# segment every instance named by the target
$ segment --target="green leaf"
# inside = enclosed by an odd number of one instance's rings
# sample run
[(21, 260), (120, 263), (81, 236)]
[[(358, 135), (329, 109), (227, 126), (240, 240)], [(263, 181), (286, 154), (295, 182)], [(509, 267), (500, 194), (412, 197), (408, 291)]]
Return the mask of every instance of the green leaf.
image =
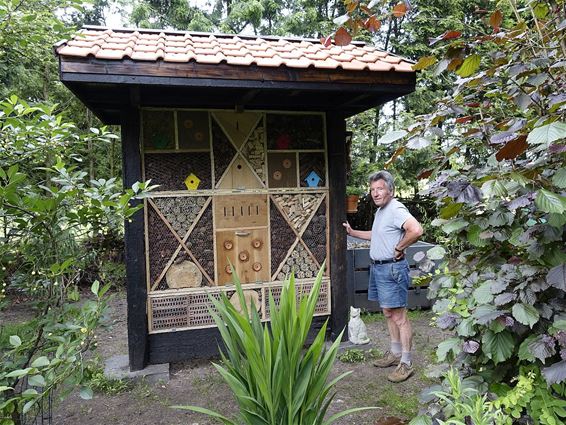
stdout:
[(468, 317), (470, 318), (463, 319), (457, 327), (456, 329), (459, 336), (469, 337), (475, 335), (475, 332), (473, 326), (474, 322), (472, 317)]
[(405, 130), (396, 130), (398, 131), (393, 131), (386, 134), (380, 138), (376, 143), (381, 144), (385, 145), (390, 144), (402, 138), (408, 134)]
[(450, 204), (440, 209), (440, 217), (443, 219), (448, 219), (452, 218), (458, 214), (464, 204), (462, 203), (450, 203)]
[(0, 393), (14, 388), (11, 387), (5, 386), (0, 386)]
[(32, 367), (36, 368), (48, 366), (50, 363), (49, 359), (45, 356), (41, 356), (34, 360), (31, 365)]
[[(475, 224), (474, 224), (470, 226), (469, 226), (467, 230), (468, 230), (467, 239), (471, 244), (477, 247), (482, 247), (487, 245), (487, 241), (486, 240), (481, 238), (480, 236), (483, 231), (483, 230), (479, 225)], [(522, 228), (521, 230), (521, 235), (522, 233)]]
[(447, 222), (442, 226), (442, 230), (447, 234), (458, 231), (464, 228), (469, 225), (468, 221), (467, 221), (463, 219), (455, 219)]
[(439, 344), (437, 350), (436, 354), (439, 362), (445, 361), (447, 356), (449, 352), (453, 352), (457, 355), (461, 350), (461, 342), (459, 338), (449, 338)]
[(561, 139), (566, 138), (566, 123), (556, 121), (549, 124), (533, 129), (529, 134), (527, 138), (527, 142), (531, 144), (549, 144), (557, 140)]
[(482, 340), (482, 350), (487, 357), (494, 361), (495, 364), (501, 363), (511, 357), (514, 347), (514, 340), (512, 335), (508, 331), (504, 331), (497, 333), (489, 330), (484, 333)]
[(419, 59), (417, 63), (413, 65), (413, 70), (417, 71), (420, 70), (425, 69), (433, 65), (437, 62), (437, 58), (434, 56), (424, 56)]
[(29, 385), (39, 387), (44, 387), (46, 384), (46, 382), (43, 376), (41, 375), (33, 375), (29, 377), (28, 381)]
[(9, 338), (9, 341), (12, 346), (16, 348), (20, 346), (21, 346), (22, 342), (19, 336), (15, 335), (11, 335)]
[(431, 260), (439, 260), (443, 259), (446, 253), (446, 251), (443, 247), (439, 246), (435, 246), (427, 251), (426, 256)]
[(93, 395), (93, 392), (91, 388), (86, 387), (82, 387), (80, 391), (80, 397), (83, 399), (88, 400), (92, 399)]
[(537, 338), (537, 336), (535, 335), (530, 335), (522, 342), (519, 348), (518, 352), (518, 356), (520, 360), (525, 360), (531, 362), (532, 362), (536, 359), (529, 349), (529, 345), (533, 340)]
[(488, 282), (483, 284), (479, 287), (474, 290), (473, 295), (474, 298), (478, 304), (488, 304), (492, 302), (494, 297), (491, 291), (491, 283)]
[(26, 414), (37, 401), (37, 399), (33, 399), (35, 400), (31, 400), (26, 403), (25, 404), (22, 410), (22, 413)]
[(555, 213), (562, 214), (565, 210), (565, 203), (562, 199), (562, 197), (552, 192), (548, 191), (544, 189), (540, 189), (537, 193), (535, 200), (536, 206), (541, 210), (548, 213)]
[(513, 317), (519, 322), (532, 328), (534, 324), (538, 322), (539, 318), (539, 314), (537, 310), (532, 306), (520, 303), (513, 305), (512, 311)]
[(562, 189), (566, 188), (566, 168), (560, 168), (560, 169), (556, 171), (552, 178), (552, 181), (554, 185)]
[(100, 284), (98, 280), (95, 280), (92, 285), (91, 287), (91, 291), (94, 295), (98, 296), (99, 288)]
[(480, 65), (481, 59), (478, 54), (472, 54), (466, 58), (456, 73), (461, 77), (464, 78), (468, 77), (475, 73), (478, 69)]
[(33, 369), (31, 368), (28, 368), (24, 369), (18, 369), (14, 370), (6, 375), (6, 377), (11, 378), (9, 377), (14, 377), (18, 378), (26, 375)]

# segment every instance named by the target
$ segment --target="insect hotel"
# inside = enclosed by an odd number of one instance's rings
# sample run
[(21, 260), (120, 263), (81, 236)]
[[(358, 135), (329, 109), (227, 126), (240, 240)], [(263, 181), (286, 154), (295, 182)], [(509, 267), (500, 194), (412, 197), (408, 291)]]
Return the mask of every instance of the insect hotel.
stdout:
[(331, 336), (337, 336), (347, 324), (346, 235), (341, 224), (345, 219), (346, 118), (415, 90), (415, 75), (409, 62), (356, 41), (346, 47), (324, 46), (317, 40), (145, 30), (111, 29), (88, 27), (72, 39), (56, 45), (61, 81), (106, 124), (121, 125), (124, 186), (147, 180), (158, 186), (144, 202), (144, 208), (125, 226), (130, 369), (137, 370), (153, 364), (211, 355), (217, 351), (219, 333), (210, 314), (210, 296), (217, 297), (223, 292), (238, 305), (231, 277), (234, 271), (243, 283), (246, 301), (255, 305), (265, 322), (270, 318), (268, 298), (270, 291), (277, 302), (285, 278), (294, 270), (301, 293), (309, 293), (318, 270), (327, 261), (316, 311), (320, 323), (330, 317)]

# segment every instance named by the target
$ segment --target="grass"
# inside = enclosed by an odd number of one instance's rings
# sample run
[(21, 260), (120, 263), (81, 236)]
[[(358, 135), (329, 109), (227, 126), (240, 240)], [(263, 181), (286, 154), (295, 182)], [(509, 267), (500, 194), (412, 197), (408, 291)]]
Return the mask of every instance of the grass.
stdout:
[[(430, 310), (408, 310), (408, 318), (411, 320), (415, 320), (432, 319), (434, 313)], [(363, 312), (361, 317), (365, 324), (373, 323), (380, 320), (384, 320), (383, 314), (380, 312), (375, 313), (369, 312)]]
[(132, 386), (131, 383), (126, 380), (114, 379), (106, 377), (98, 359), (86, 365), (86, 375), (92, 390), (98, 393), (109, 395), (116, 395), (130, 390)]
[(378, 401), (380, 405), (386, 406), (388, 410), (395, 413), (395, 415), (403, 416), (406, 418), (412, 418), (417, 415), (419, 407), (419, 402), (417, 396), (413, 394), (404, 394), (400, 393), (398, 388), (388, 385), (387, 385), (380, 388)]

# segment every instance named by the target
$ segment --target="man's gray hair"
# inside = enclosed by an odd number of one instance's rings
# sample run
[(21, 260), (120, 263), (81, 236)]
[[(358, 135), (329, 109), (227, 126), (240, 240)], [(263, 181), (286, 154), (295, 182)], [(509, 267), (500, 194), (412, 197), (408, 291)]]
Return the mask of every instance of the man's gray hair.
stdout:
[(394, 179), (391, 173), (387, 172), (389, 171), (382, 170), (374, 173), (369, 176), (368, 179), (370, 185), (374, 182), (381, 180), (385, 181), (390, 192), (394, 193), (395, 188)]

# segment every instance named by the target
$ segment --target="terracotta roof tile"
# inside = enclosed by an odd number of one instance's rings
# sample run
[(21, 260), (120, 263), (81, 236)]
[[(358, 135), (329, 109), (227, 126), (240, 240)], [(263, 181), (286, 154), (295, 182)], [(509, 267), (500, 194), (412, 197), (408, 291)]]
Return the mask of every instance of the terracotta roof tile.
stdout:
[(79, 57), (93, 56), (98, 59), (109, 60), (120, 60), (129, 58), (135, 61), (154, 61), (161, 60), (174, 63), (185, 63), (193, 60), (197, 63), (210, 64), (225, 63), (236, 66), (249, 66), (255, 63), (260, 67), (273, 67), (286, 66), (290, 68), (303, 69), (310, 67), (321, 69), (341, 69), (349, 71), (365, 71), (384, 72), (390, 71), (405, 72), (412, 72), (412, 62), (361, 43), (354, 43), (343, 47), (334, 45), (326, 47), (316, 40), (268, 37), (253, 37), (232, 35), (148, 30), (125, 29), (115, 30), (97, 27), (86, 27), (70, 41), (56, 44), (56, 53), (62, 56)]

